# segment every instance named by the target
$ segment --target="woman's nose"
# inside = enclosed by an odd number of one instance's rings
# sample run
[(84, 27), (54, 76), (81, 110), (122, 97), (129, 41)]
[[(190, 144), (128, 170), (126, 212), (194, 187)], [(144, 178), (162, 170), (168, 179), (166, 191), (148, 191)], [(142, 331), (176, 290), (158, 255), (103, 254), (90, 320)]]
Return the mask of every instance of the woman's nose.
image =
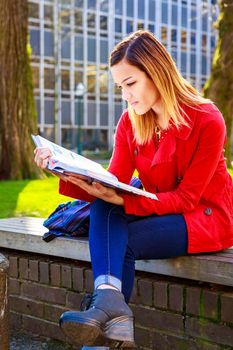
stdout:
[(131, 93), (130, 92), (123, 89), (122, 90), (122, 99), (127, 100), (125, 101), (129, 101), (130, 97), (131, 97)]

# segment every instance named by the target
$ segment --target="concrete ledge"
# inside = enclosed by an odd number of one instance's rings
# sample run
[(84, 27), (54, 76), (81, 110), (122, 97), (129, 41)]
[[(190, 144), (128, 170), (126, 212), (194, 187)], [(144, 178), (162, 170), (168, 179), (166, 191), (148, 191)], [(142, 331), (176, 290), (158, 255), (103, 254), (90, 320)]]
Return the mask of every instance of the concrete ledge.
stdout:
[[(47, 243), (42, 240), (42, 235), (48, 230), (42, 226), (45, 219), (24, 217), (25, 218), (18, 218), (0, 219), (0, 247), (22, 251), (42, 254), (46, 255), (66, 258), (83, 261), (90, 261), (90, 257), (88, 244), (88, 240), (84, 238), (77, 239), (61, 237)], [(203, 254), (186, 257), (182, 257), (170, 259), (156, 260), (145, 260), (136, 262), (136, 270), (171, 276), (231, 286), (233, 286), (233, 247), (224, 251), (213, 254)]]

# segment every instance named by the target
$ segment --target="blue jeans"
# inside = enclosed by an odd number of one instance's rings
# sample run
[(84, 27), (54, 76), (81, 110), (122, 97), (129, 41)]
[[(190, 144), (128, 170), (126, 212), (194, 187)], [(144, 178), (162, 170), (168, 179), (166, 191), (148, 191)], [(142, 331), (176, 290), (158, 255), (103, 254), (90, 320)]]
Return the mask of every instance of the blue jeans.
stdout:
[(134, 283), (135, 267), (135, 260), (152, 259), (161, 259), (187, 255), (187, 233), (186, 224), (183, 215), (174, 214), (168, 215), (153, 215), (145, 217), (125, 214), (123, 207), (111, 204), (98, 199), (91, 204), (90, 217), (89, 242), (93, 272), (95, 283), (95, 287), (102, 283), (109, 283), (121, 290), (125, 297), (126, 302), (129, 302)]

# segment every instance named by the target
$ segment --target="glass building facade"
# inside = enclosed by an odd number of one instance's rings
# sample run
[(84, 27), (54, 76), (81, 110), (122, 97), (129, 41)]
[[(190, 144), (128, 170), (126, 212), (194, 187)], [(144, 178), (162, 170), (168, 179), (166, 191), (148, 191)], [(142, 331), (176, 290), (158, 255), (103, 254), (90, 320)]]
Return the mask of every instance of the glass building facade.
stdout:
[[(217, 15), (217, 8), (216, 1), (210, 0), (29, 0), (29, 27), (32, 52), (31, 60), (38, 117), (38, 125), (40, 133), (46, 137), (74, 150), (80, 141), (83, 149), (111, 148), (113, 143), (113, 136), (115, 128), (125, 104), (122, 100), (120, 91), (115, 88), (108, 70), (108, 55), (114, 45), (129, 33), (138, 29), (148, 29), (156, 35), (168, 49), (184, 77), (188, 79), (196, 88), (200, 90), (208, 77), (210, 70), (212, 57), (216, 40), (216, 34), (213, 28), (213, 23)], [(77, 87), (81, 82), (84, 92), (77, 94)]]

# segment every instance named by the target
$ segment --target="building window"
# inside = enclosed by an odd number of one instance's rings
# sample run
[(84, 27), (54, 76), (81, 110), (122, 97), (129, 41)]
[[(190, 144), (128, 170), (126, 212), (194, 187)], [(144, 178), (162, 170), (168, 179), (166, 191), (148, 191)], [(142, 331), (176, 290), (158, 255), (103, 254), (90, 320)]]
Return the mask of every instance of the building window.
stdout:
[(191, 12), (191, 29), (196, 29), (197, 21), (197, 11), (194, 9), (192, 9)]
[(122, 2), (122, 0), (115, 0), (115, 14), (118, 15), (122, 15), (123, 11)]
[(100, 62), (103, 63), (108, 63), (108, 42), (105, 40), (100, 40)]
[(83, 8), (83, 0), (75, 0), (75, 7), (82, 8)]
[(120, 33), (122, 33), (122, 20), (118, 18), (116, 18), (115, 21), (115, 32)]
[(83, 61), (83, 36), (81, 36), (77, 35), (76, 37), (75, 35), (75, 58), (76, 60), (80, 60)]
[(174, 29), (174, 27), (171, 31), (171, 40), (173, 43), (177, 43), (177, 29)]
[(88, 38), (88, 61), (93, 62), (97, 61), (96, 60), (96, 39), (94, 38)]
[(54, 124), (54, 100), (51, 100), (45, 99), (44, 103), (45, 113), (45, 123), (48, 124)]
[(88, 9), (90, 9), (95, 10), (96, 8), (96, 0), (88, 0)]
[(181, 71), (182, 73), (186, 73), (187, 67), (187, 53), (185, 52), (181, 52)]
[(103, 30), (107, 30), (108, 28), (108, 23), (107, 16), (105, 16), (101, 15), (100, 18), (100, 29)]
[(71, 123), (70, 114), (71, 116), (70, 103), (69, 101), (62, 101), (62, 122), (63, 126), (65, 124), (70, 125)]
[(45, 56), (48, 56), (53, 57), (54, 55), (54, 36), (53, 32), (49, 31), (45, 31), (44, 34), (44, 52)]
[(29, 2), (28, 5), (28, 15), (30, 18), (34, 18), (39, 19), (39, 6), (38, 4)]
[(191, 54), (191, 64), (190, 71), (191, 69), (191, 74), (196, 74), (196, 55), (195, 54)]
[(104, 12), (108, 12), (108, 0), (100, 0), (100, 11)]
[(181, 23), (182, 27), (183, 27), (187, 28), (187, 7), (183, 7), (182, 5), (181, 16)]
[(207, 75), (207, 57), (204, 55), (202, 55), (202, 62), (201, 69), (202, 75)]
[(162, 2), (162, 23), (168, 24), (166, 23), (168, 23), (168, 6), (167, 2)]
[(143, 19), (145, 18), (145, 1), (143, 0), (138, 0), (138, 18)]
[(54, 90), (55, 84), (55, 75), (54, 68), (44, 68), (44, 87), (45, 89)]
[(95, 18), (96, 18), (94, 13), (92, 13), (88, 12), (87, 17), (87, 24), (88, 28), (95, 28)]
[(151, 33), (155, 33), (155, 25), (151, 24), (150, 25), (149, 23), (148, 28)]
[(53, 7), (49, 5), (44, 5), (44, 20), (49, 22), (53, 22)]
[(89, 93), (95, 93), (96, 81), (96, 71), (88, 71), (87, 74), (87, 83), (88, 85), (87, 89)]
[(172, 25), (175, 25), (176, 27), (177, 23), (178, 13), (177, 6), (176, 4), (172, 4)]
[(31, 29), (30, 32), (30, 43), (32, 50), (33, 54), (36, 55), (40, 55), (40, 32), (39, 30)]
[(127, 0), (127, 16), (132, 17), (134, 16), (134, 0)]
[(154, 21), (155, 21), (155, 0), (149, 0), (149, 20)]
[(81, 27), (83, 26), (83, 15), (82, 11), (76, 11), (75, 14), (75, 25)]
[(167, 43), (167, 27), (161, 27), (161, 39), (162, 43), (166, 45)]
[(191, 31), (190, 40), (191, 46), (195, 46), (196, 44), (196, 33), (192, 32)]
[(70, 38), (66, 38), (66, 39), (62, 41), (61, 50), (61, 57), (65, 59), (70, 59)]
[(70, 74), (69, 70), (62, 70), (61, 73), (61, 82), (62, 90), (66, 91), (70, 91)]
[(108, 124), (108, 105), (106, 104), (101, 103), (100, 106), (100, 126), (107, 126)]
[(96, 124), (96, 105), (95, 101), (94, 103), (89, 101), (88, 104), (87, 109), (88, 115), (87, 113), (88, 119), (88, 125), (91, 126), (95, 126)]
[(127, 33), (129, 33), (133, 32), (133, 21), (131, 20), (127, 20), (126, 27)]

